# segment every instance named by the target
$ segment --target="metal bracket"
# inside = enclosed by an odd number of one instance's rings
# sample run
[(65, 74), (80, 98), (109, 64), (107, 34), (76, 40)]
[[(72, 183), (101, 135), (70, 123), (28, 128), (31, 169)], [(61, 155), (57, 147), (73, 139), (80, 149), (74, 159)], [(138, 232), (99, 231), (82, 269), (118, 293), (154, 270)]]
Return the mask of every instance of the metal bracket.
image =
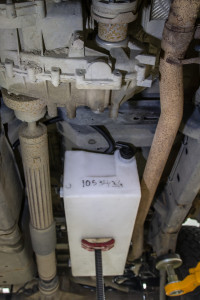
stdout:
[(181, 60), (173, 58), (169, 57), (171, 58), (169, 58), (166, 60), (169, 64), (180, 65), (198, 64), (200, 64), (200, 57), (198, 57), (186, 59)]

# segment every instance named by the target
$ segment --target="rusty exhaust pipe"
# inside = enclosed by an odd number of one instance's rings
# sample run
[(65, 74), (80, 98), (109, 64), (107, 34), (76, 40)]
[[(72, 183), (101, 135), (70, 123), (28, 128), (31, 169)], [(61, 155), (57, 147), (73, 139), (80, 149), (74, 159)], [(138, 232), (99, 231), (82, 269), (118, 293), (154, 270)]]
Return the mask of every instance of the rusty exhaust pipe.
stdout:
[(160, 91), (161, 113), (149, 155), (144, 172), (141, 184), (142, 194), (141, 200), (137, 216), (132, 238), (133, 247), (129, 256), (130, 261), (137, 259), (142, 255), (143, 249), (144, 227), (144, 223), (148, 213), (161, 177), (172, 147), (182, 119), (183, 111), (184, 92), (183, 91), (183, 67), (180, 65), (171, 63), (172, 61), (181, 60), (185, 57), (186, 52), (193, 37), (195, 29), (195, 24), (200, 7), (200, 0), (174, 0), (172, 3), (170, 13), (164, 29), (161, 47), (160, 72)]

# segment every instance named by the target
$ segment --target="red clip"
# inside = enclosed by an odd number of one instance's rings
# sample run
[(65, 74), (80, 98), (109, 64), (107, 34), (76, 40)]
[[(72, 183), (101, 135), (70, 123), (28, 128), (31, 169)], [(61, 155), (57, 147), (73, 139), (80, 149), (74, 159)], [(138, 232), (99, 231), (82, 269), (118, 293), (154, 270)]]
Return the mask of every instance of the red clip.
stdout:
[(82, 247), (88, 251), (96, 251), (94, 250), (108, 251), (114, 247), (115, 241), (113, 238), (100, 238), (98, 239), (82, 239), (81, 243)]

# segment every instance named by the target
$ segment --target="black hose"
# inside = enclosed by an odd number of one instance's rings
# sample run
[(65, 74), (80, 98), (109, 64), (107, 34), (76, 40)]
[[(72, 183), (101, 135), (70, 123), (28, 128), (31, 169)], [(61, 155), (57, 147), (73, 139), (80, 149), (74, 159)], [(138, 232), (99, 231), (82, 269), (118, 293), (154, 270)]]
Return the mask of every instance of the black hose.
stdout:
[(108, 131), (106, 130), (104, 126), (97, 126), (93, 125), (90, 127), (94, 129), (103, 136), (107, 142), (109, 146), (104, 153), (109, 154), (113, 154), (115, 150), (116, 146), (115, 147), (115, 142)]
[[(104, 153), (109, 154), (113, 154), (116, 149), (116, 144), (109, 132), (104, 126), (96, 125), (91, 125), (90, 127), (97, 131), (98, 133), (102, 135), (107, 142), (108, 143), (108, 147), (105, 151)], [(49, 119), (43, 122), (43, 124), (47, 126), (58, 122), (63, 121), (63, 120), (60, 116)], [(18, 147), (20, 143), (19, 139), (13, 143), (12, 148), (14, 150)]]
[(58, 122), (63, 121), (63, 119), (62, 118), (58, 116), (59, 117), (55, 117), (47, 120), (42, 123), (47, 126)]
[(18, 139), (13, 143), (12, 148), (14, 151), (20, 144), (20, 140)]

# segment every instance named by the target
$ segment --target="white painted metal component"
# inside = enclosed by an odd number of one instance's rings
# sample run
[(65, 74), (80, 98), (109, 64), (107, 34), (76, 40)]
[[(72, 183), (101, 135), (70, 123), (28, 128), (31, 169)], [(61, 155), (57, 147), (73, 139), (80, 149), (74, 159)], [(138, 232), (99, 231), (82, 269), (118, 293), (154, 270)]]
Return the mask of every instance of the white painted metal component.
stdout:
[(11, 3), (1, 3), (0, 6), (0, 29), (6, 29), (23, 28), (35, 25), (38, 20), (44, 18), (45, 14), (44, 1), (42, 0), (36, 0), (38, 1), (30, 2), (12, 3), (12, 1), (9, 2)]
[[(44, 0), (28, 1), (21, 1), (7, 0), (7, 3), (0, 3), (0, 86), (15, 95), (20, 95), (43, 100), (46, 103), (49, 115), (54, 118), (57, 114), (57, 107), (65, 107), (70, 118), (75, 118), (77, 107), (85, 105), (90, 107), (94, 111), (99, 113), (110, 105), (110, 117), (116, 118), (120, 105), (140, 91), (145, 87), (151, 86), (152, 79), (148, 76), (152, 74), (154, 58), (148, 56), (143, 45), (134, 40), (128, 44), (129, 38), (122, 38), (125, 32), (123, 25), (133, 21), (136, 17), (137, 0), (109, 2), (94, 0), (92, 11), (98, 19), (105, 22), (103, 28), (107, 36), (107, 22), (112, 33), (107, 42), (96, 38), (98, 49), (94, 38), (90, 40), (90, 31), (84, 31), (83, 21), (85, 17), (81, 0), (65, 1), (49, 0), (44, 4)], [(102, 48), (109, 50), (110, 54), (102, 50)]]
[(7, 18), (11, 19), (16, 17), (16, 12), (14, 3), (11, 1), (7, 1), (6, 6), (6, 14)]
[(70, 43), (68, 56), (71, 57), (84, 57), (85, 55), (85, 50), (83, 37), (81, 37), (81, 35), (77, 32), (75, 33), (74, 33), (71, 39), (71, 43)]
[[(120, 89), (122, 84), (122, 77), (121, 73), (117, 70), (112, 71), (110, 66), (105, 62), (98, 59), (91, 63), (89, 62), (87, 57), (75, 58), (64, 58), (44, 57), (32, 54), (21, 53), (21, 58), (23, 62), (20, 67), (13, 65), (13, 62), (7, 59), (4, 64), (0, 63), (0, 72), (6, 71), (7, 76), (10, 77), (16, 76), (16, 82), (18, 81), (17, 77), (23, 77), (27, 82), (29, 81), (34, 82), (37, 78), (37, 82), (51, 81), (54, 86), (58, 87), (60, 82), (76, 82), (76, 88), (81, 89), (93, 89), (116, 90)], [(11, 56), (15, 59), (18, 53), (12, 53)], [(42, 64), (45, 68), (45, 73), (42, 69)], [(79, 69), (75, 68), (79, 67)]]
[(151, 87), (152, 83), (152, 78), (146, 78), (146, 67), (147, 65), (151, 66), (155, 66), (156, 61), (156, 57), (152, 55), (151, 55), (140, 54), (135, 57), (139, 64), (136, 65), (135, 69), (137, 72), (137, 85), (143, 87)]
[(126, 48), (128, 45), (129, 39), (127, 38), (124, 40), (117, 42), (111, 42), (105, 41), (99, 38), (98, 34), (96, 37), (96, 41), (97, 45), (105, 49), (110, 50), (113, 48)]
[(106, 63), (101, 61), (98, 61), (88, 64), (86, 71), (82, 70), (77, 70), (76, 73), (76, 87), (79, 89), (95, 89), (112, 90), (110, 89), (116, 90), (121, 88), (122, 82), (122, 77), (121, 73), (117, 70), (116, 70), (112, 73), (110, 66)]
[(6, 61), (5, 64), (5, 71), (6, 75), (8, 78), (12, 78), (13, 76), (13, 61)]
[(137, 4), (137, 0), (134, 0), (129, 2), (125, 1), (115, 2), (109, 2), (98, 0), (93, 0), (92, 5), (91, 14), (92, 12), (92, 17), (98, 22), (100, 22), (108, 24), (115, 23), (113, 24), (119, 23), (117, 24), (124, 23), (129, 23), (135, 20), (137, 16), (137, 15), (133, 13), (135, 12)]
[(52, 84), (56, 87), (58, 87), (60, 82), (60, 70), (59, 68), (55, 68), (55, 67), (51, 69), (51, 76)]
[(81, 240), (84, 238), (104, 238), (111, 237), (115, 239), (115, 244), (114, 248), (107, 252), (103, 253), (103, 272), (105, 276), (121, 275), (123, 274), (130, 243), (131, 236), (140, 200), (140, 186), (135, 158), (128, 160), (121, 159), (119, 151), (116, 151), (114, 155), (110, 155), (91, 153), (80, 151), (67, 151), (65, 157), (64, 188), (63, 186), (65, 208), (69, 241), (72, 270), (74, 276), (95, 276), (95, 267), (94, 254), (84, 250), (81, 246)]
[(155, 66), (156, 61), (156, 57), (152, 55), (151, 55), (140, 54), (135, 57), (140, 63), (147, 65)]
[(149, 79), (145, 79), (145, 77), (146, 69), (144, 65), (136, 65), (136, 68), (135, 66), (137, 73), (137, 86), (146, 87), (151, 87), (152, 83), (152, 79), (151, 78)]
[(35, 70), (34, 68), (29, 68), (31, 67), (27, 68), (28, 77), (30, 80), (30, 82), (35, 82), (36, 81)]

